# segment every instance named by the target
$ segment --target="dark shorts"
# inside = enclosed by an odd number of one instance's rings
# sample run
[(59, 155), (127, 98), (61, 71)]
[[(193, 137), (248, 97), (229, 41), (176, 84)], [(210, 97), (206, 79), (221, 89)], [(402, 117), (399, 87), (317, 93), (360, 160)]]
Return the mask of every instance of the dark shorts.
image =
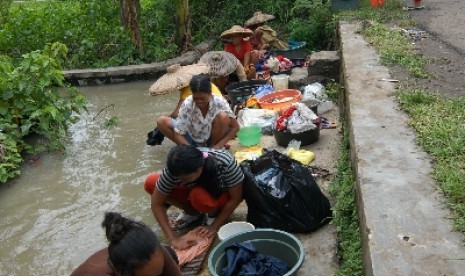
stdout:
[[(190, 133), (187, 133), (182, 136), (188, 141), (188, 143), (196, 147), (210, 147), (211, 145), (211, 139), (209, 138), (204, 145), (202, 142), (202, 144), (198, 143), (194, 140), (193, 139), (189, 134)], [(172, 118), (172, 123), (174, 129), (176, 126), (176, 119)]]

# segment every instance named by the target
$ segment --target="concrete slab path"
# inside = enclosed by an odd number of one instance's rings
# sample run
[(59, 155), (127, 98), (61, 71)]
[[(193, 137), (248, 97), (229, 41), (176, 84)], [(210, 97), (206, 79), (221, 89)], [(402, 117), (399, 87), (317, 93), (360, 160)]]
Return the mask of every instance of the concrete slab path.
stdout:
[(430, 176), (431, 170), (431, 161), (426, 153), (415, 144), (415, 133), (407, 125), (408, 116), (400, 110), (394, 99), (395, 88), (393, 84), (379, 79), (390, 78), (388, 68), (379, 65), (379, 56), (358, 32), (358, 25), (341, 22), (340, 27), (340, 48), (342, 56), (342, 72), (345, 77), (346, 101), (346, 109), (350, 131), (351, 157), (356, 177), (356, 188), (360, 215), (365, 271), (365, 275), (465, 275), (465, 258), (464, 235), (453, 231), (449, 211), (437, 186)]

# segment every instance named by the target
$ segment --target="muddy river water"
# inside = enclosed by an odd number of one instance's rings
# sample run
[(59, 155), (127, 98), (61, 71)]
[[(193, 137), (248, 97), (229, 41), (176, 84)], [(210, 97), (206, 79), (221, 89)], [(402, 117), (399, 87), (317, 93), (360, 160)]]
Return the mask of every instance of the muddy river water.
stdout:
[[(156, 223), (150, 210), (150, 197), (143, 189), (143, 183), (147, 174), (163, 168), (168, 148), (173, 145), (170, 141), (165, 141), (162, 146), (151, 147), (145, 144), (147, 132), (153, 129), (156, 116), (169, 113), (177, 101), (178, 93), (152, 97), (147, 92), (152, 82), (145, 81), (111, 85), (88, 87), (81, 87), (80, 91), (87, 96), (89, 103), (89, 113), (81, 115), (81, 120), (70, 128), (65, 154), (44, 154), (37, 157), (27, 159), (24, 163), (21, 176), (0, 187), (0, 275), (67, 275), (93, 252), (106, 245), (104, 232), (100, 225), (105, 211), (119, 211), (129, 216), (143, 221), (151, 226)], [(118, 119), (117, 125), (106, 128), (105, 121), (114, 116)]]

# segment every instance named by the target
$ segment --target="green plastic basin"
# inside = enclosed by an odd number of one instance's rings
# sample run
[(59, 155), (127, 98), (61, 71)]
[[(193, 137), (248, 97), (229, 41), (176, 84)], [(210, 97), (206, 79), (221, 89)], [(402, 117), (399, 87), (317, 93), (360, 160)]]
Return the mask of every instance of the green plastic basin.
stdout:
[(239, 130), (236, 135), (239, 139), (239, 143), (243, 146), (251, 146), (259, 144), (261, 136), (261, 130), (260, 126), (256, 125), (251, 125), (253, 126), (249, 126), (241, 127)]
[(285, 276), (295, 275), (302, 264), (305, 256), (303, 247), (300, 241), (293, 235), (284, 231), (272, 229), (264, 229), (260, 228), (255, 230), (241, 233), (230, 237), (220, 242), (210, 253), (208, 259), (208, 269), (212, 276), (220, 276), (222, 270), (226, 265), (226, 259), (225, 248), (237, 242), (250, 241), (257, 250), (258, 252), (273, 256), (287, 263), (291, 269)]

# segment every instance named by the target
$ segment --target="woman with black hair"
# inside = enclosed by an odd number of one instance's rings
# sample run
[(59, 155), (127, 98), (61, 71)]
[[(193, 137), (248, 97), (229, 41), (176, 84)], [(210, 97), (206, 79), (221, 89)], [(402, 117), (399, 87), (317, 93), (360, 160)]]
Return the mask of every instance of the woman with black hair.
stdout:
[[(146, 191), (152, 194), (151, 201), (151, 209), (159, 225), (174, 248), (180, 250), (186, 249), (196, 242), (178, 237), (172, 227), (179, 229), (201, 219), (206, 215), (204, 226), (197, 228), (201, 235), (211, 238), (226, 221), (242, 200), (242, 183), (244, 176), (232, 154), (225, 150), (206, 149), (202, 151), (191, 145), (178, 145), (170, 149), (167, 158), (167, 165), (161, 174), (152, 174), (147, 177), (144, 187)], [(171, 226), (167, 216), (167, 204), (175, 206), (184, 210)]]
[(182, 275), (177, 263), (177, 258), (173, 250), (169, 247), (162, 246), (153, 231), (143, 223), (136, 222), (130, 219), (123, 217), (121, 214), (113, 212), (107, 212), (101, 226), (105, 228), (107, 240), (109, 241), (109, 246), (98, 251), (91, 256), (72, 273), (71, 276), (98, 275), (125, 275), (129, 276), (162, 275)]
[(239, 125), (227, 101), (222, 96), (212, 95), (210, 76), (203, 74), (193, 76), (190, 82), (190, 87), (192, 95), (186, 98), (179, 110), (178, 117), (174, 120), (170, 120), (171, 124), (159, 124), (158, 127), (163, 134), (177, 144), (190, 144), (196, 146), (209, 147), (218, 149), (225, 147), (229, 140), (233, 139), (239, 129)]

